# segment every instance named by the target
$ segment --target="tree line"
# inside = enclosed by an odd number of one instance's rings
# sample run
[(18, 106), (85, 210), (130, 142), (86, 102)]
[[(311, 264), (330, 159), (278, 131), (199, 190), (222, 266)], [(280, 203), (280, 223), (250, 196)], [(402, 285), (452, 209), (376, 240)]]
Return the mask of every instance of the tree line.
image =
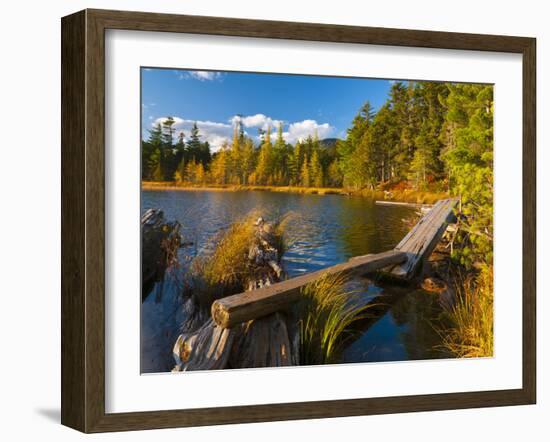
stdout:
[[(388, 99), (376, 114), (368, 101), (362, 106), (347, 132), (346, 139), (327, 145), (314, 134), (291, 145), (284, 140), (281, 126), (261, 133), (259, 145), (245, 135), (241, 125), (235, 124), (232, 142), (225, 142), (217, 152), (212, 153), (208, 142), (201, 142), (198, 126), (194, 125), (186, 143), (182, 131), (174, 143), (174, 119), (170, 116), (150, 130), (149, 139), (142, 142), (142, 179), (156, 181), (176, 181), (184, 183), (325, 187), (375, 188), (378, 184), (406, 180), (419, 189), (433, 183), (441, 183), (449, 187), (453, 167), (459, 162), (458, 153), (479, 156), (477, 163), (488, 162), (480, 157), (483, 152), (492, 152), (492, 86), (423, 82), (396, 83), (392, 85)], [(271, 137), (271, 130), (277, 130), (277, 137)], [(470, 136), (465, 140), (465, 128)]]
[(293, 144), (284, 141), (282, 126), (261, 132), (259, 144), (245, 134), (241, 124), (235, 124), (232, 140), (224, 143), (218, 151), (213, 153), (208, 142), (202, 142), (198, 127), (195, 123), (186, 142), (182, 132), (174, 143), (174, 118), (168, 117), (151, 129), (148, 140), (142, 140), (142, 179), (156, 181), (174, 181), (180, 184), (251, 185), (317, 187), (344, 187), (354, 189), (375, 189), (382, 184), (391, 185), (405, 184), (418, 190), (442, 190), (461, 196), (465, 209), (474, 221), (467, 227), (475, 243), (471, 249), (485, 253), (492, 253), (492, 235), (493, 89), (490, 85), (423, 82), (393, 82), (386, 102), (375, 112), (368, 100), (361, 108), (348, 129), (345, 139), (329, 143), (314, 134)]

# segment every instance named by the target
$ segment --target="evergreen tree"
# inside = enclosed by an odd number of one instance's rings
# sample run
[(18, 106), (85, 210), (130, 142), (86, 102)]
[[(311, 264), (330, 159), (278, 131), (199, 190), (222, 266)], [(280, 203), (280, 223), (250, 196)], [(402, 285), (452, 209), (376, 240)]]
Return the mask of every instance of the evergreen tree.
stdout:
[(245, 185), (248, 184), (249, 177), (253, 172), (255, 168), (255, 153), (254, 144), (251, 138), (245, 137), (241, 155), (242, 180), (241, 183)]
[(333, 160), (330, 164), (327, 170), (327, 185), (330, 187), (342, 187), (342, 181), (343, 177), (339, 166), (337, 160)]
[(283, 126), (281, 122), (278, 127), (277, 137), (275, 143), (273, 147), (273, 170), (272, 172), (274, 184), (279, 185), (283, 185), (287, 183), (287, 173), (286, 148), (286, 144), (283, 137)]
[(142, 159), (142, 164), (146, 165), (147, 177), (152, 180), (163, 180), (164, 177), (162, 165), (163, 161), (162, 132), (162, 127), (160, 123), (153, 127), (153, 129), (149, 130), (149, 139), (147, 143), (148, 148), (146, 152), (149, 157)]
[(301, 186), (304, 187), (310, 187), (311, 183), (310, 178), (310, 172), (308, 160), (307, 156), (306, 155), (302, 164), (301, 173), (301, 177), (300, 175), (301, 181)]
[(271, 141), (271, 129), (269, 126), (264, 137), (264, 141), (260, 148), (258, 162), (255, 173), (256, 179), (257, 184), (268, 185), (273, 185), (273, 147)]
[(357, 173), (358, 160), (355, 154), (356, 150), (359, 146), (373, 119), (373, 110), (368, 100), (362, 107), (354, 119), (351, 126), (347, 132), (347, 136), (345, 141), (341, 141), (337, 144), (337, 148), (340, 159), (340, 168), (344, 177), (344, 184), (359, 188), (362, 180), (361, 175)]
[(179, 163), (174, 174), (174, 180), (179, 184), (183, 183), (186, 181), (185, 170), (186, 172), (185, 166), (186, 166), (184, 157), (182, 158)]
[(225, 142), (220, 149), (213, 157), (210, 168), (211, 176), (214, 183), (222, 185), (228, 184), (229, 179), (229, 158), (230, 154), (229, 152), (230, 148)]
[(172, 180), (177, 166), (174, 145), (173, 139), (175, 130), (174, 127), (175, 121), (173, 117), (169, 116), (162, 121), (162, 131), (161, 135), (162, 147), (161, 149), (162, 153), (161, 157), (162, 161), (162, 166), (163, 180), (168, 181)]
[(448, 130), (442, 131), (447, 139), (447, 144), (442, 156), (450, 177), (450, 184), (452, 193), (461, 197), (463, 219), (460, 222), (462, 234), (460, 238), (462, 247), (457, 251), (457, 255), (465, 265), (469, 265), (477, 261), (492, 263), (493, 227), (493, 91), (491, 86), (468, 84), (450, 84), (448, 97), (443, 101), (447, 109), (445, 121)]
[(243, 154), (242, 156), (241, 140), (239, 128), (239, 124), (237, 123), (234, 128), (233, 139), (231, 146), (230, 155), (230, 173), (231, 177), (230, 181), (234, 184), (244, 184), (245, 180), (243, 173), (242, 164)]
[(196, 161), (201, 160), (201, 143), (200, 139), (199, 130), (196, 122), (194, 122), (191, 131), (189, 139), (187, 143), (187, 149), (189, 157), (189, 160)]
[(319, 159), (318, 149), (314, 149), (312, 154), (311, 159), (309, 166), (309, 181), (311, 186), (318, 187), (323, 187), (324, 181), (323, 171)]

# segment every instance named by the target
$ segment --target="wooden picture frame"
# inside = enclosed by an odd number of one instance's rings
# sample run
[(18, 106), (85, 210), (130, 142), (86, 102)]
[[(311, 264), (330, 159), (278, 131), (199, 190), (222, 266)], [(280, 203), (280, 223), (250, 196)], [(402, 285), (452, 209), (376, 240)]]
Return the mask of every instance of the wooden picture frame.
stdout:
[[(98, 10), (84, 10), (62, 19), (62, 404), (61, 420), (63, 424), (84, 432), (98, 432), (316, 418), (528, 404), (536, 403), (536, 307), (535, 303), (536, 271), (536, 42), (533, 38), (332, 25)], [(503, 52), (521, 54), (523, 61), (523, 219), (523, 384), (519, 389), (292, 403), (106, 414), (105, 407), (105, 154), (105, 34), (106, 29), (150, 31), (382, 45), (409, 47)]]

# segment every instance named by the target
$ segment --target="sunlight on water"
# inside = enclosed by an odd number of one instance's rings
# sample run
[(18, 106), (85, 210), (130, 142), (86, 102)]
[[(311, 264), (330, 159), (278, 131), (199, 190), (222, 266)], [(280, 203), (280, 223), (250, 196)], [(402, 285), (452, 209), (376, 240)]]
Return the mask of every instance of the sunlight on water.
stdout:
[[(307, 195), (272, 192), (174, 191), (142, 191), (142, 213), (149, 208), (161, 208), (167, 220), (177, 220), (181, 223), (183, 240), (194, 245), (180, 249), (180, 261), (183, 271), (196, 254), (209, 253), (213, 246), (213, 237), (232, 223), (254, 209), (259, 210), (267, 221), (291, 213), (285, 232), (289, 247), (283, 257), (284, 268), (290, 277), (317, 270), (345, 261), (354, 256), (385, 251), (393, 248), (409, 230), (403, 220), (414, 215), (414, 210), (406, 207), (392, 207), (375, 205), (373, 201), (364, 198), (335, 195)], [(432, 350), (437, 339), (426, 319), (437, 313), (431, 301), (421, 302), (419, 292), (405, 293), (374, 324), (369, 324), (349, 345), (342, 358), (342, 362), (401, 360), (432, 358), (439, 356)], [(171, 368), (171, 347), (182, 319), (178, 317), (177, 300), (177, 284), (165, 284), (162, 300), (155, 299), (154, 291), (142, 304), (142, 372), (165, 371)], [(364, 297), (386, 296), (393, 297), (395, 289), (382, 289), (365, 280), (356, 280)], [(431, 295), (422, 293), (423, 299)]]

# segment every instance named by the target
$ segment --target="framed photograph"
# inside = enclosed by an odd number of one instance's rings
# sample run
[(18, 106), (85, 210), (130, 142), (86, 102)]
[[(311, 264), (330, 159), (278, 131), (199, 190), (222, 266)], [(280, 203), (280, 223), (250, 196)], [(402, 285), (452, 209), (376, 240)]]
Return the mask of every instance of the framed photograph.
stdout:
[(528, 404), (536, 401), (535, 298), (536, 262), (535, 127), (536, 42), (533, 38), (97, 10), (87, 10), (62, 18), (62, 423), (84, 432), (114, 431)]

